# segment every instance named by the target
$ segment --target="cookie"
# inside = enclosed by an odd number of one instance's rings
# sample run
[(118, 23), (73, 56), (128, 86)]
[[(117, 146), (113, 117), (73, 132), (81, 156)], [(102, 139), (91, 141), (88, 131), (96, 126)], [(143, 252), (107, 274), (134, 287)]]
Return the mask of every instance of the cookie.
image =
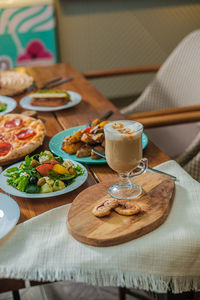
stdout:
[(138, 214), (141, 210), (140, 206), (136, 204), (131, 204), (133, 203), (126, 201), (128, 202), (120, 202), (119, 200), (118, 204), (119, 203), (117, 207), (113, 209), (116, 211), (114, 212), (118, 212), (116, 213), (127, 216)]
[(113, 209), (117, 207), (119, 203), (118, 204), (118, 200), (114, 199), (109, 199), (104, 202), (104, 206), (109, 207), (111, 209)]
[(99, 206), (95, 206), (92, 211), (93, 214), (98, 217), (103, 217), (109, 215), (110, 215), (111, 211), (111, 210), (107, 205), (107, 207), (103, 205), (97, 205)]
[(110, 214), (112, 209), (116, 208), (118, 205), (118, 201), (115, 199), (109, 199), (105, 200), (105, 198), (103, 201), (98, 204), (98, 205), (93, 208), (92, 212), (95, 216), (99, 217), (103, 217), (108, 215)]

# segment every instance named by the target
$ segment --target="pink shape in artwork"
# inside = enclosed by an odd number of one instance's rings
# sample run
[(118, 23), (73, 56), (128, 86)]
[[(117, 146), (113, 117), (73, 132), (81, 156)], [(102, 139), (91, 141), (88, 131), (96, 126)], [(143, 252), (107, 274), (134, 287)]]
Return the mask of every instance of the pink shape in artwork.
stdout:
[(48, 50), (46, 49), (44, 44), (41, 41), (37, 40), (33, 40), (27, 45), (25, 53), (21, 55), (17, 58), (17, 62), (18, 61), (35, 60), (40, 58), (49, 59), (53, 58), (53, 54)]
[(28, 60), (32, 59), (31, 55), (27, 53), (26, 53), (24, 54), (23, 54), (18, 57), (18, 61), (21, 61)]
[(48, 51), (44, 50), (45, 51), (41, 51), (38, 55), (38, 58), (52, 58), (52, 54)]

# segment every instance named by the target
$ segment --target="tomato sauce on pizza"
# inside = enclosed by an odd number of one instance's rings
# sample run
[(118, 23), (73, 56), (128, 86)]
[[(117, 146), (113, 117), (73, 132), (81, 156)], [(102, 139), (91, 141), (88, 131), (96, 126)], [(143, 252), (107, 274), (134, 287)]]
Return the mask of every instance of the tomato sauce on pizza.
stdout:
[(9, 143), (4, 142), (0, 142), (0, 156), (4, 156), (8, 154), (12, 148), (12, 145)]
[(26, 129), (21, 129), (20, 131), (16, 133), (16, 135), (19, 140), (23, 140), (31, 137), (35, 135), (36, 134), (34, 130), (30, 128), (24, 128)]
[(17, 118), (12, 120), (11, 120), (4, 123), (4, 127), (7, 128), (11, 128), (11, 129), (19, 127), (23, 123), (21, 119)]

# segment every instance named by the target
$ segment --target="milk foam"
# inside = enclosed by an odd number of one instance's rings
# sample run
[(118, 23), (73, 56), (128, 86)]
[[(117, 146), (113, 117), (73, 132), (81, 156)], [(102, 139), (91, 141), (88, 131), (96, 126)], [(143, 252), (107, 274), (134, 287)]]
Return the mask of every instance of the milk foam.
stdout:
[[(141, 124), (137, 122), (126, 120), (120, 120), (118, 121), (114, 121), (109, 123), (104, 127), (105, 133), (109, 139), (115, 140), (119, 140), (123, 139), (125, 135), (135, 135), (140, 134), (143, 128), (142, 124)], [(129, 129), (130, 131), (128, 134), (122, 133), (117, 130), (118, 129), (113, 128), (113, 124), (114, 125), (120, 124), (120, 123), (124, 125), (123, 129)]]

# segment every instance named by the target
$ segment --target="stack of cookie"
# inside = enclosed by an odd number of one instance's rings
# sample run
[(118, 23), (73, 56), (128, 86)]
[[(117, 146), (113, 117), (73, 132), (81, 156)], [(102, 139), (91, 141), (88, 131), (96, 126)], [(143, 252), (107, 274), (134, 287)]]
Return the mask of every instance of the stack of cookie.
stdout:
[(137, 214), (141, 211), (141, 207), (137, 204), (134, 203), (130, 201), (119, 200), (115, 199), (104, 199), (104, 200), (94, 207), (92, 211), (93, 214), (98, 217), (102, 217), (110, 215), (112, 211), (113, 210), (119, 214), (121, 215), (128, 216)]

